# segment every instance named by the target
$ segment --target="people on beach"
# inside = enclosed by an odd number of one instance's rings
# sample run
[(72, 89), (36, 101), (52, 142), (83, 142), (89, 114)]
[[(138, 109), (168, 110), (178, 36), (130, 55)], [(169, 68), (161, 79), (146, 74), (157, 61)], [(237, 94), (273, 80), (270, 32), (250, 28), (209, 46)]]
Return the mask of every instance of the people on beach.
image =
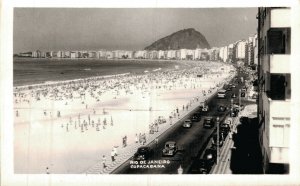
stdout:
[(115, 153), (113, 149), (111, 152), (111, 159), (113, 163), (115, 160)]
[(103, 169), (106, 169), (107, 165), (106, 167), (106, 156), (104, 154), (102, 157), (102, 161)]
[[(133, 97), (142, 95), (145, 98), (152, 98), (152, 96), (160, 96), (165, 92), (186, 89), (190, 89), (198, 88), (201, 96), (201, 90), (206, 93), (209, 88), (203, 88), (202, 82), (197, 78), (197, 74), (202, 73), (205, 68), (198, 66), (187, 70), (165, 71), (159, 71), (142, 75), (138, 74), (128, 74), (123, 76), (106, 79), (97, 77), (81, 80), (77, 80), (48, 85), (42, 85), (28, 89), (19, 89), (14, 92), (14, 102), (17, 108), (22, 108), (17, 106), (24, 104), (29, 105), (36, 103), (49, 103), (53, 104), (62, 102), (58, 107), (53, 107), (46, 105), (39, 111), (40, 117), (44, 120), (49, 119), (53, 112), (53, 123), (55, 124), (55, 120), (59, 121), (57, 125), (62, 127), (62, 131), (70, 133), (75, 130), (83, 135), (87, 134), (91, 131), (100, 131), (96, 135), (111, 131), (120, 126), (118, 118), (111, 109), (110, 106), (101, 106), (105, 101), (110, 100), (117, 96), (118, 101), (123, 96)], [(123, 138), (120, 134), (117, 139), (120, 147), (124, 148), (131, 143), (140, 143), (141, 146), (147, 144), (146, 133), (148, 140), (154, 139), (152, 137), (158, 134), (159, 130), (163, 130), (163, 126), (158, 124), (163, 124), (157, 117), (148, 123), (152, 123), (144, 130), (137, 130), (136, 133), (124, 135)], [(164, 116), (167, 120), (169, 116), (169, 125), (175, 124), (177, 116), (178, 120), (183, 111), (187, 111), (192, 108), (192, 103), (201, 99), (198, 96), (193, 99), (171, 108), (169, 113)], [(158, 110), (155, 105), (146, 106), (144, 111), (153, 114)], [(15, 116), (19, 120), (23, 117), (23, 113), (21, 109), (15, 109)], [(112, 162), (114, 162), (117, 155), (117, 150), (114, 146), (111, 153)], [(106, 166), (106, 158), (103, 154), (102, 161), (104, 169)], [(130, 105), (130, 110), (135, 111), (138, 109)], [(78, 110), (72, 110), (75, 103)], [(108, 157), (111, 146), (110, 144), (107, 151)], [(182, 110), (180, 108), (182, 104)]]

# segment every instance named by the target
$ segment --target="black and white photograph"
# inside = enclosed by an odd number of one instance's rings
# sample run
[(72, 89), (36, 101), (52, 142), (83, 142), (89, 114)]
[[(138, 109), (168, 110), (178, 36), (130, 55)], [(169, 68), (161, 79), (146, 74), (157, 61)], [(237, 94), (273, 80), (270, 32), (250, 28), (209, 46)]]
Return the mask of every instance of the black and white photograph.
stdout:
[[(255, 6), (191, 7), (98, 7), (30, 6), (11, 6), (10, 13), (12, 18), (9, 24), (12, 38), (6, 47), (11, 48), (0, 52), (10, 51), (8, 69), (1, 64), (1, 91), (3, 103), (1, 110), (1, 132), (4, 145), (1, 149), (1, 175), (9, 167), (9, 173), (4, 173), (17, 178), (19, 185), (60, 185), (59, 179), (71, 179), (73, 183), (80, 184), (76, 178), (102, 180), (110, 174), (110, 180), (116, 181), (121, 176), (134, 176), (132, 185), (157, 185), (158, 182), (149, 183), (145, 180), (138, 184), (138, 178), (144, 176), (152, 178), (156, 181), (166, 175), (170, 180), (185, 179), (184, 175), (188, 175), (195, 179), (207, 179), (212, 184), (231, 185), (225, 182), (214, 182), (215, 178), (234, 180), (239, 176), (256, 176), (263, 180), (265, 176), (272, 176), (283, 179), (278, 185), (299, 184), (293, 176), (300, 171), (296, 154), (300, 152), (293, 146), (299, 142), (297, 120), (299, 116), (292, 118), (298, 108), (299, 98), (294, 98), (294, 89), (298, 79), (292, 75), (299, 67), (292, 67), (297, 51), (293, 42), (299, 38), (293, 28), (298, 8), (294, 8), (291, 3), (272, 6), (255, 4)], [(2, 182), (9, 185), (15, 182), (8, 178)], [(130, 185), (128, 178), (121, 178)], [(10, 90), (7, 98), (6, 89)], [(1, 48), (5, 47), (2, 41)]]

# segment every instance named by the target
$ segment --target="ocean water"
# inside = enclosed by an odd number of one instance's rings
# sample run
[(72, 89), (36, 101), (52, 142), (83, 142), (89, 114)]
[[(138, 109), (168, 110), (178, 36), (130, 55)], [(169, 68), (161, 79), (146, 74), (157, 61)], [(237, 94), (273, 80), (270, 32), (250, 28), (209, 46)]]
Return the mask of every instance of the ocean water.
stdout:
[(77, 79), (82, 78), (86, 78), (94, 76), (99, 76), (120, 74), (125, 73), (137, 73), (137, 74), (148, 72), (159, 69), (163, 71), (170, 69), (174, 69), (176, 65), (180, 68), (189, 68), (185, 64), (181, 62), (171, 61), (156, 61), (134, 60), (108, 60), (86, 59), (45, 59), (23, 58), (15, 58), (13, 64), (13, 85), (18, 86), (29, 85), (43, 83), (49, 81), (59, 81)]

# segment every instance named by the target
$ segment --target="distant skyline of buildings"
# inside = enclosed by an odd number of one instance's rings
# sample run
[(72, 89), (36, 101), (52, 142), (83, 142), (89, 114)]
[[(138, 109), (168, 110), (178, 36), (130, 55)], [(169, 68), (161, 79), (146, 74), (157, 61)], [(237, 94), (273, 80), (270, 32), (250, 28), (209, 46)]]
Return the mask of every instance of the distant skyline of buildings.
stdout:
[(80, 59), (84, 58), (97, 59), (149, 59), (153, 60), (157, 59), (174, 60), (194, 60), (215, 61), (219, 61), (231, 63), (237, 62), (242, 63), (249, 66), (254, 64), (258, 65), (257, 58), (257, 34), (255, 34), (246, 39), (240, 40), (225, 46), (219, 47), (212, 47), (211, 49), (203, 48), (189, 49), (167, 50), (138, 50), (134, 51), (128, 50), (107, 50), (103, 49), (99, 50), (74, 50), (70, 51), (66, 50), (52, 51), (44, 51), (38, 50), (16, 54), (14, 55), (20, 57), (45, 58), (59, 58)]

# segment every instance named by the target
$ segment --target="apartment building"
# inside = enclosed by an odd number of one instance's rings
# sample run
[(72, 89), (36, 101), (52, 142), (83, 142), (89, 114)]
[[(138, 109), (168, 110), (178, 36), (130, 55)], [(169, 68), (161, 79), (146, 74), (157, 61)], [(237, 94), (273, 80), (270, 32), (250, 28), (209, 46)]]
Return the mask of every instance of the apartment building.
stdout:
[(255, 39), (253, 47), (254, 53), (254, 60), (253, 64), (256, 65), (258, 65), (258, 38), (257, 34), (255, 34), (254, 39)]
[(228, 62), (232, 63), (235, 59), (235, 55), (234, 57), (235, 51), (234, 52), (235, 49), (235, 45), (233, 44), (229, 44), (228, 47)]
[(236, 61), (240, 61), (245, 62), (246, 54), (247, 53), (246, 44), (247, 44), (245, 40), (243, 40), (238, 42), (237, 43), (235, 48), (236, 52), (235, 51), (236, 56), (235, 57)]
[(290, 8), (259, 8), (257, 17), (258, 21), (258, 55), (259, 91), (258, 112), (258, 116), (260, 127), (260, 132), (259, 139), (262, 151), (264, 173), (289, 173), (289, 141), (290, 137), (291, 89), (291, 69), (290, 64), (291, 42), (291, 25)]

